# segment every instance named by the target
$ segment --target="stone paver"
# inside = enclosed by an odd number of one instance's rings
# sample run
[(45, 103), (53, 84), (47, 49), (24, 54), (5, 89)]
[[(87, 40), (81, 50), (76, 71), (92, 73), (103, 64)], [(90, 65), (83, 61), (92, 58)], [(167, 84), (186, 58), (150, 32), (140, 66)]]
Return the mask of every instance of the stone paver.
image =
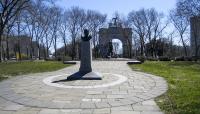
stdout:
[[(153, 75), (140, 72), (132, 71), (128, 66), (125, 61), (93, 61), (92, 67), (94, 71), (99, 72), (103, 74), (103, 80), (97, 80), (93, 81), (89, 80), (65, 81), (57, 83), (65, 86), (69, 86), (73, 88), (63, 88), (53, 87), (43, 83), (43, 80), (49, 77), (61, 75), (58, 77), (53, 79), (53, 81), (57, 80), (64, 79), (71, 74), (75, 73), (79, 68), (79, 64), (58, 71), (52, 72), (32, 74), (27, 75), (23, 76), (19, 76), (11, 79), (0, 82), (0, 114), (66, 114), (130, 114), (163, 114), (158, 107), (154, 101), (154, 98), (162, 94), (167, 91), (167, 83), (163, 78), (159, 77)], [(118, 75), (128, 78), (119, 84), (114, 82), (118, 81), (120, 79), (114, 75)], [(82, 88), (75, 88), (79, 86)], [(116, 83), (112, 84), (109, 85), (109, 83)], [(109, 86), (103, 86), (107, 84)]]

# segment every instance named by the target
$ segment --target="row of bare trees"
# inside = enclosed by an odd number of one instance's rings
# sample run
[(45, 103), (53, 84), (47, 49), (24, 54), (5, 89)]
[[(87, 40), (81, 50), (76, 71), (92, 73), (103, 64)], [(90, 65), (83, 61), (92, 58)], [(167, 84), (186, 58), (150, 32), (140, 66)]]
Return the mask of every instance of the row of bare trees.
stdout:
[[(71, 37), (72, 53), (72, 59), (74, 59), (76, 55), (76, 51), (75, 47), (76, 43), (76, 40), (80, 40), (81, 35), (84, 29), (85, 28), (89, 29), (90, 32), (91, 30), (91, 34), (93, 38), (93, 47), (95, 48), (97, 45), (98, 41), (97, 36), (98, 38), (98, 29), (102, 26), (103, 26), (106, 21), (106, 18), (107, 16), (96, 11), (90, 10), (85, 10), (78, 7), (72, 7), (72, 8), (64, 12), (63, 21), (66, 21), (64, 25), (62, 24), (63, 27), (62, 28), (61, 32), (63, 35), (63, 40), (65, 48), (65, 49), (66, 52), (66, 43), (67, 40), (65, 34), (66, 36), (67, 29)], [(66, 55), (67, 51), (66, 53), (65, 51), (65, 55)]]
[[(77, 7), (72, 7), (68, 9), (63, 12), (60, 7), (56, 6), (54, 2), (46, 0), (1, 0), (0, 4), (1, 4), (0, 8), (1, 17), (0, 24), (1, 26), (0, 33), (1, 39), (0, 37), (1, 56), (0, 60), (2, 61), (3, 57), (2, 57), (4, 48), (2, 44), (3, 36), (7, 35), (7, 38), (5, 36), (3, 40), (7, 39), (12, 34), (16, 35), (14, 36), (26, 35), (30, 37), (30, 57), (32, 60), (35, 56), (39, 59), (41, 59), (41, 54), (42, 52), (44, 56), (42, 58), (47, 59), (49, 55), (50, 50), (54, 50), (54, 56), (57, 57), (57, 53), (58, 43), (64, 44), (65, 48), (64, 56), (65, 55), (69, 54), (66, 49), (69, 44), (71, 45), (71, 55), (72, 59), (75, 59), (77, 53), (76, 45), (81, 36), (83, 29), (86, 28), (90, 30), (93, 37), (93, 44), (95, 48), (98, 42), (97, 40), (98, 34), (98, 30), (106, 21), (106, 15), (102, 14), (97, 11), (89, 10), (85, 10), (81, 8)], [(21, 59), (20, 41), (18, 38), (18, 48), (17, 50), (19, 54), (19, 58)], [(33, 42), (36, 42), (37, 46), (36, 45), (36, 50), (34, 50), (34, 46)], [(35, 52), (37, 50), (37, 55), (33, 55)], [(9, 57), (9, 52), (7, 49), (7, 54)]]
[(151, 56), (156, 56), (155, 50), (156, 52), (155, 45), (156, 39), (160, 37), (164, 29), (167, 27), (168, 23), (163, 23), (163, 15), (162, 13), (158, 13), (155, 9), (142, 9), (138, 11), (133, 11), (129, 13), (128, 18), (129, 23), (130, 23), (133, 30), (136, 34), (135, 35), (136, 38), (139, 38), (134, 40), (136, 41), (134, 42), (139, 43), (140, 51), (141, 56), (146, 56), (145, 51), (145, 44), (148, 42), (154, 41), (153, 42), (151, 46)]
[[(133, 11), (129, 13), (128, 18), (128, 22), (130, 27), (133, 28), (134, 33), (135, 40), (134, 38), (135, 43), (140, 49), (140, 55), (143, 56), (149, 56), (156, 57), (157, 55), (156, 41), (159, 39), (164, 39), (162, 40), (168, 39), (172, 46), (175, 41), (179, 43), (180, 42), (183, 48), (184, 52), (183, 56), (187, 56), (191, 55), (189, 52), (189, 43), (191, 36), (193, 36), (195, 40), (193, 41), (196, 43), (192, 44), (195, 48), (195, 56), (198, 56), (198, 52), (200, 49), (200, 45), (198, 42), (198, 37), (197, 33), (198, 31), (197, 29), (199, 25), (194, 23), (193, 27), (194, 31), (190, 34), (190, 19), (193, 17), (197, 17), (199, 20), (195, 20), (199, 23), (200, 22), (199, 16), (200, 16), (200, 4), (199, 0), (178, 0), (176, 6), (176, 8), (170, 11), (168, 16), (164, 16), (163, 14), (158, 12), (154, 9), (142, 9), (138, 11)], [(150, 43), (150, 49), (145, 49), (147, 43)], [(147, 55), (147, 52), (144, 50), (149, 50), (150, 55)]]

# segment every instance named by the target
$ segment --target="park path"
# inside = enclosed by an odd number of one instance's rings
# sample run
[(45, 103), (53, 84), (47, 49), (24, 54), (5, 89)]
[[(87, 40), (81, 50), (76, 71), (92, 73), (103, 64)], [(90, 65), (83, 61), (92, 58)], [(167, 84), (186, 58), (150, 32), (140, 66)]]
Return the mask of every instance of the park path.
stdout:
[(99, 81), (84, 80), (80, 80), (67, 82), (58, 83), (61, 85), (49, 85), (43, 82), (47, 78), (56, 76), (55, 80), (64, 78), (69, 75), (76, 72), (79, 68), (79, 64), (53, 72), (39, 73), (20, 76), (6, 80), (0, 83), (0, 114), (164, 114), (156, 104), (154, 100), (155, 97), (159, 96), (167, 91), (167, 83), (163, 78), (159, 77), (153, 75), (140, 72), (132, 71), (126, 63), (128, 61), (93, 61), (92, 66), (94, 71), (99, 72), (103, 74), (103, 80)]

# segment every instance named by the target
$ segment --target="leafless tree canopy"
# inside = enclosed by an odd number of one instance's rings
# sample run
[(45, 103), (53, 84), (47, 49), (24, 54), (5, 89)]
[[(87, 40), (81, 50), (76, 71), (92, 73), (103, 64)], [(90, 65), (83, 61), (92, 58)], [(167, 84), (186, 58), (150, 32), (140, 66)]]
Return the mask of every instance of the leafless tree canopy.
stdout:
[(194, 16), (200, 16), (200, 1), (198, 0), (178, 0), (177, 4), (175, 5), (177, 5), (177, 9), (176, 9), (178, 14), (181, 15), (189, 17)]

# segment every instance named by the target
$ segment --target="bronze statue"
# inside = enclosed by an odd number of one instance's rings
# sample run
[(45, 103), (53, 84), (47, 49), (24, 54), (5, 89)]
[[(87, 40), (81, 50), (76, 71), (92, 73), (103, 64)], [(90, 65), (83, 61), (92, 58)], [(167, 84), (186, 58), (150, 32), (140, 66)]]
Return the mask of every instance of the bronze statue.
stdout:
[(114, 22), (115, 27), (117, 24), (117, 22), (118, 18), (116, 17), (112, 19)]
[(84, 37), (81, 36), (81, 39), (84, 41), (88, 41), (92, 38), (90, 34), (89, 36), (89, 31), (86, 29), (84, 29)]

